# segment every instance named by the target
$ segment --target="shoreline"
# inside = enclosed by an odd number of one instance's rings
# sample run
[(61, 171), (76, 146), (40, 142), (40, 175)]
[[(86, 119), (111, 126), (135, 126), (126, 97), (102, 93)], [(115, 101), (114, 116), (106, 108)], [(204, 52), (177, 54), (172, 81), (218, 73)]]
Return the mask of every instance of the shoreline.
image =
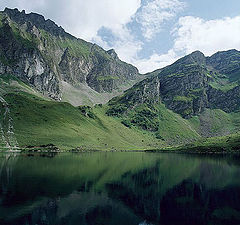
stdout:
[(26, 148), (20, 148), (16, 150), (6, 150), (0, 151), (2, 153), (16, 153), (23, 154), (21, 153), (30, 154), (48, 154), (53, 153), (51, 154), (70, 153), (74, 153), (78, 154), (83, 153), (106, 152), (112, 153), (115, 152), (125, 152), (134, 153), (132, 152), (138, 153), (142, 152), (143, 153), (164, 153), (185, 154), (189, 154), (208, 155), (235, 155), (239, 154), (240, 156), (240, 149), (236, 150), (225, 149), (221, 148), (209, 148), (197, 150), (189, 149), (190, 150), (184, 149), (156, 149), (136, 150), (120, 150), (116, 149), (112, 150), (108, 150), (88, 149), (81, 149), (75, 150), (77, 149), (65, 150), (56, 149), (38, 148), (34, 148), (30, 149)]

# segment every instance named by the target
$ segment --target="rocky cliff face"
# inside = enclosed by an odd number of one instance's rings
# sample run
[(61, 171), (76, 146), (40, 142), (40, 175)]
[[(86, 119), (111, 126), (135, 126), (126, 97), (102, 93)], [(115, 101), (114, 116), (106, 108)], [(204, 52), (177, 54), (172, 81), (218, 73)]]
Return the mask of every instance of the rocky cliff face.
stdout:
[(154, 73), (152, 77), (144, 80), (129, 90), (121, 97), (113, 99), (110, 103), (111, 107), (109, 111), (110, 114), (117, 114), (121, 113), (121, 109), (125, 114), (129, 110), (143, 103), (150, 105), (160, 102), (165, 104), (166, 107), (181, 115), (185, 118), (200, 114), (205, 108), (221, 109), (227, 112), (232, 112), (240, 109), (240, 89), (239, 85), (240, 73), (240, 53), (236, 50), (231, 50), (229, 51), (217, 53), (211, 57), (205, 57), (201, 52), (197, 51), (177, 61), (173, 64), (162, 69), (160, 71), (157, 75)]
[(141, 79), (137, 69), (133, 66), (121, 61), (113, 49), (107, 52), (98, 46), (84, 41), (85, 40), (78, 39), (67, 33), (60, 27), (50, 20), (45, 20), (43, 16), (34, 13), (26, 14), (24, 11), (20, 12), (16, 9), (6, 9), (0, 13), (0, 74), (9, 73), (15, 75), (34, 87), (45, 95), (53, 99), (61, 100), (63, 94), (61, 85), (62, 81), (66, 82), (72, 85), (84, 84), (99, 93), (120, 91), (130, 87), (129, 83), (135, 83)]
[(114, 98), (109, 102), (110, 108), (108, 111), (108, 114), (117, 116), (123, 114), (124, 114), (132, 110), (136, 107), (142, 104), (144, 104), (153, 105), (161, 102), (160, 89), (160, 81), (158, 77), (153, 77), (155, 78), (149, 78), (142, 81), (135, 85), (131, 88), (126, 91), (125, 92), (122, 96), (118, 96)]
[(212, 68), (222, 74), (226, 75), (230, 80), (230, 81), (234, 81), (239, 80), (240, 76), (240, 55), (239, 51), (233, 49), (233, 50), (228, 51), (218, 52), (212, 56), (206, 58), (206, 62), (209, 67)]
[(59, 81), (56, 75), (42, 56), (40, 51), (35, 47), (33, 43), (26, 39), (22, 38), (22, 36), (18, 34), (18, 30), (13, 30), (12, 25), (8, 17), (3, 17), (0, 29), (0, 73), (3, 74), (10, 73), (8, 74), (13, 74), (32, 85), (36, 87), (36, 89), (54, 99), (60, 99)]

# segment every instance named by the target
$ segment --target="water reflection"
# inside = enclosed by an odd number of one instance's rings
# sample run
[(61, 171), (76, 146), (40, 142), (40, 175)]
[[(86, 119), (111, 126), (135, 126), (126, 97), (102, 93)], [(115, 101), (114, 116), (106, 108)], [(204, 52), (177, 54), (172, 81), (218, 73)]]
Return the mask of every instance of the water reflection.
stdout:
[(62, 225), (60, 224), (103, 225), (133, 224), (140, 225), (165, 225), (188, 224), (202, 225), (213, 224), (240, 224), (240, 174), (239, 159), (235, 157), (205, 157), (171, 154), (121, 153), (90, 153), (86, 154), (62, 154), (49, 157), (43, 157), (34, 155), (30, 157), (26, 155), (17, 156), (0, 154), (0, 224), (39, 224)]

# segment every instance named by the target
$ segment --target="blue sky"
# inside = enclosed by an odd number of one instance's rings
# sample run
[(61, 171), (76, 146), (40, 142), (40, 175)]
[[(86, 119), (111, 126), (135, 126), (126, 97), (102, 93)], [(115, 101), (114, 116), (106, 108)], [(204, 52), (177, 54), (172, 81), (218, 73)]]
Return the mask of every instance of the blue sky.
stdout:
[(37, 0), (1, 0), (0, 5), (1, 11), (6, 7), (24, 9), (28, 12), (37, 12), (54, 21), (60, 25), (67, 31), (78, 37), (98, 44), (105, 49), (114, 48), (121, 59), (137, 66), (142, 74), (167, 65), (173, 62), (179, 58), (196, 50), (200, 50), (206, 55), (210, 55), (218, 51), (230, 49), (234, 48), (240, 50), (240, 0), (124, 0)]

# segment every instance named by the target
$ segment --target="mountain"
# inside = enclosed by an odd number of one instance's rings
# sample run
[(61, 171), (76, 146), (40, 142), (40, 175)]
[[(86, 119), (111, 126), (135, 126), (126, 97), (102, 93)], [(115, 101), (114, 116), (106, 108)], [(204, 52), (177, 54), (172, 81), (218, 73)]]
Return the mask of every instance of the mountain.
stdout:
[(107, 51), (96, 45), (74, 37), (50, 20), (46, 20), (43, 16), (33, 13), (27, 14), (16, 9), (5, 9), (0, 15), (0, 147), (14, 147), (39, 146), (52, 144), (64, 149), (70, 149), (79, 147), (85, 149), (132, 149), (152, 149), (196, 143), (194, 148), (204, 141), (208, 149), (208, 143), (224, 143), (227, 147), (229, 139), (233, 148), (239, 139), (238, 133), (232, 138), (216, 139), (208, 141), (208, 137), (231, 135), (240, 131), (240, 51), (232, 50), (217, 53), (209, 57), (205, 57), (200, 51), (196, 51), (178, 60), (173, 64), (144, 75), (140, 75), (137, 69), (133, 66), (121, 61), (113, 48)]
[[(220, 102), (222, 96), (228, 95), (231, 102), (238, 99), (238, 91), (235, 95), (231, 95), (238, 87), (237, 75), (233, 82), (229, 76), (221, 74), (208, 63), (211, 59), (198, 52), (196, 52), (179, 60), (172, 65), (161, 69), (159, 73), (151, 76), (139, 82), (119, 96), (114, 98), (106, 105), (98, 104), (93, 107), (87, 106), (81, 106), (75, 107), (68, 103), (60, 102), (48, 99), (27, 82), (20, 79), (15, 75), (7, 74), (1, 74), (0, 79), (0, 147), (14, 147), (37, 146), (53, 144), (63, 149), (70, 149), (78, 147), (85, 149), (153, 149), (179, 145), (195, 143), (195, 150), (202, 143), (208, 146), (212, 143), (221, 143), (223, 139), (227, 146), (229, 138), (205, 141), (204, 137), (221, 136), (236, 133), (240, 128), (240, 113), (237, 108), (238, 104), (232, 109), (219, 108), (211, 105), (214, 100), (209, 93), (222, 93), (213, 95)], [(231, 147), (239, 140), (239, 134), (232, 138)], [(181, 111), (186, 105), (191, 109), (187, 115)], [(230, 103), (222, 102), (223, 106)], [(200, 58), (201, 64), (197, 63)], [(174, 101), (170, 102), (171, 97)]]
[[(204, 137), (225, 135), (239, 131), (240, 88), (240, 52), (236, 50), (230, 50), (223, 52), (219, 52), (210, 57), (205, 57), (203, 53), (197, 51), (180, 59), (171, 65), (156, 71), (149, 75), (150, 77), (136, 84), (122, 95), (114, 98), (109, 103), (108, 115), (120, 117), (127, 126), (137, 126), (145, 130), (149, 130), (155, 132), (158, 137), (165, 139), (173, 139), (178, 140), (185, 139), (187, 135), (189, 139), (193, 138), (193, 132), (190, 136), (188, 131), (186, 133), (179, 119), (172, 120), (168, 118), (173, 112), (185, 119), (184, 124), (189, 127), (192, 127), (199, 134)], [(170, 110), (168, 114), (166, 110)]]
[(6, 9), (0, 13), (0, 74), (12, 74), (28, 84), (47, 97), (60, 101), (67, 101), (74, 105), (78, 105), (85, 104), (92, 105), (96, 103), (105, 103), (112, 97), (117, 95), (131, 86), (144, 77), (139, 74), (137, 68), (120, 60), (114, 50), (105, 51), (99, 46), (77, 38), (65, 32), (63, 28), (58, 26), (51, 20), (47, 20), (42, 16), (35, 13), (26, 14), (25, 11), (20, 12), (18, 9)]
[(0, 15), (0, 147), (7, 148), (30, 146), (36, 146), (52, 144), (56, 145), (62, 149), (70, 149), (78, 147), (93, 149), (138, 149), (155, 148), (163, 143), (149, 133), (145, 133), (138, 129), (130, 129), (123, 125), (119, 120), (106, 115), (106, 106), (100, 104), (93, 107), (78, 105), (92, 105), (107, 102), (112, 96), (117, 95), (138, 81), (144, 78), (134, 66), (121, 61), (113, 49), (106, 51), (96, 45), (74, 37), (50, 20), (45, 20), (43, 16), (34, 13), (26, 14), (25, 11), (20, 12), (16, 9), (6, 9)]

